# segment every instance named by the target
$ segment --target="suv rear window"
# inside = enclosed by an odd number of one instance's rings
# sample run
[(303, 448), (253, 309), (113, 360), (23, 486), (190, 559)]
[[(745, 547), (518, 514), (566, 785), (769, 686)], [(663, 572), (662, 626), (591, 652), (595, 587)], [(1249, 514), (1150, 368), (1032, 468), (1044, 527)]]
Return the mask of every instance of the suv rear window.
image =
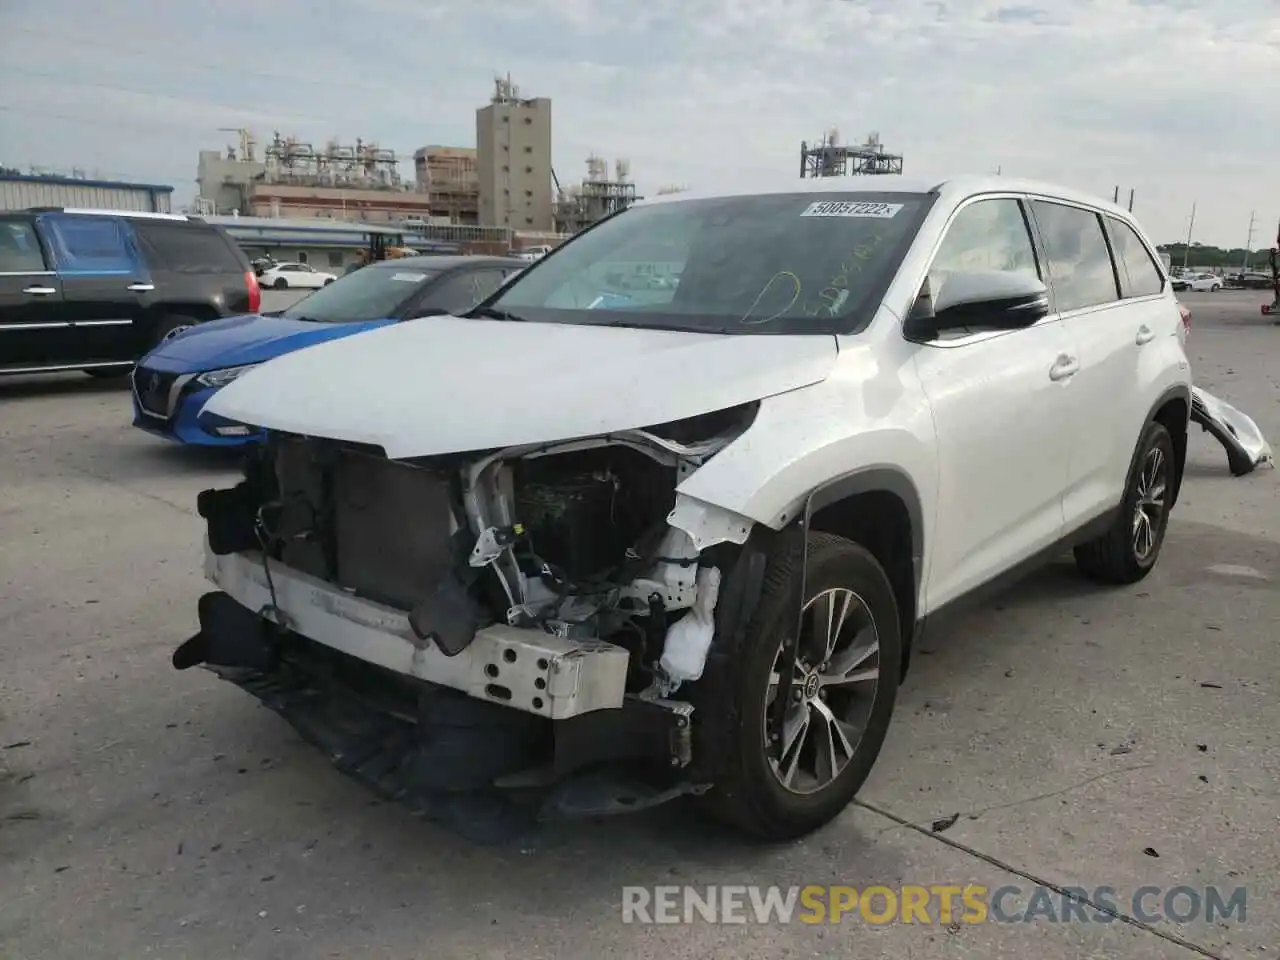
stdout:
[(148, 262), (154, 267), (182, 273), (244, 273), (248, 268), (228, 241), (217, 229), (204, 225), (161, 221), (135, 220), (133, 226)]

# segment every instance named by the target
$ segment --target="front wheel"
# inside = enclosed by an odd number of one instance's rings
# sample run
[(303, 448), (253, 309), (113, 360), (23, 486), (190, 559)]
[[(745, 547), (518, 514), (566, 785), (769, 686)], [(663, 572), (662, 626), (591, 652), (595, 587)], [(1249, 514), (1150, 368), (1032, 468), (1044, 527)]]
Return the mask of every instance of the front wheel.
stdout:
[[(900, 677), (902, 639), (897, 606), (889, 579), (875, 557), (860, 545), (830, 534), (814, 533), (805, 540), (786, 536), (771, 556), (757, 610), (736, 650), (733, 637), (717, 637), (715, 663), (708, 687), (709, 701), (695, 716), (702, 749), (723, 760), (715, 784), (704, 800), (713, 814), (747, 832), (769, 840), (784, 840), (806, 835), (831, 821), (848, 806), (870, 773), (887, 733)], [(789, 690), (782, 680), (789, 662), (798, 606), (803, 610)], [(807, 551), (807, 574), (800, 550)]]
[(1161, 423), (1153, 421), (1147, 425), (1140, 439), (1136, 458), (1117, 517), (1108, 531), (1096, 539), (1075, 548), (1074, 553), (1078, 568), (1088, 577), (1102, 583), (1117, 585), (1133, 584), (1145, 578), (1155, 566), (1167, 530), (1176, 476), (1175, 451), (1170, 433)]
[(280, 290), (288, 289), (288, 282), (286, 278), (282, 277), (277, 277), (272, 284), (273, 289)]

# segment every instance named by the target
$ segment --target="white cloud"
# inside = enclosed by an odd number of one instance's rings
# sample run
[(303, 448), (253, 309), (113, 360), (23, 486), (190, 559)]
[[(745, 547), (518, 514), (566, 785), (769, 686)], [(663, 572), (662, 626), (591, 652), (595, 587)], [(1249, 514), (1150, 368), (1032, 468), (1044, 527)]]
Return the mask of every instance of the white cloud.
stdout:
[[(491, 0), (473, 7), (440, 0), (319, 0), (268, 4), (228, 0), (214, 8), (174, 3), (109, 15), (81, 0), (20, 0), (0, 14), (0, 120), (0, 162), (95, 166), (190, 182), (197, 150), (223, 144), (218, 127), (248, 125), (267, 137), (273, 128), (315, 139), (365, 137), (407, 153), (426, 142), (471, 142), (475, 109), (488, 98), (494, 73), (509, 71), (525, 93), (554, 99), (555, 165), (562, 182), (579, 178), (588, 153), (629, 157), (643, 193), (667, 182), (748, 184), (797, 175), (799, 142), (836, 125), (847, 140), (878, 130), (887, 148), (906, 154), (906, 171), (929, 176), (994, 170), (1067, 182), (1103, 194), (1136, 189), (1135, 209), (1158, 239), (1181, 236), (1191, 204), (1198, 200), (1197, 235), (1206, 242), (1242, 244), (1250, 211), (1258, 211), (1260, 247), (1280, 212), (1275, 176), (1280, 152), (1280, 10), (1273, 0), (653, 0)], [(57, 82), (57, 117), (41, 116), (48, 84)], [(13, 82), (31, 70), (56, 73), (57, 81)]]

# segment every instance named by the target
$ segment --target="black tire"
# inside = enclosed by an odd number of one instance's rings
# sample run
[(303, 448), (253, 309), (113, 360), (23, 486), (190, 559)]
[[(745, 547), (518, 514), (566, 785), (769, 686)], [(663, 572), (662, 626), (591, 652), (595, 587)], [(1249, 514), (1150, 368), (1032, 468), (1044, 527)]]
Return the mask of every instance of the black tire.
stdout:
[[(694, 716), (697, 748), (719, 762), (713, 788), (701, 798), (708, 812), (720, 820), (765, 840), (778, 841), (804, 836), (828, 823), (846, 808), (866, 780), (883, 744), (894, 706), (902, 662), (899, 614), (890, 582), (874, 556), (862, 546), (836, 536), (816, 532), (805, 540), (799, 530), (783, 535), (769, 560), (756, 611), (737, 647), (733, 636), (717, 636)], [(825, 786), (805, 795), (785, 788), (767, 756), (765, 718), (770, 679), (783, 637), (793, 632), (802, 588), (807, 602), (829, 590), (850, 589), (862, 600), (878, 635), (880, 675), (870, 696), (858, 700), (868, 708), (861, 736), (841, 772)], [(801, 552), (807, 548), (807, 585)]]
[(280, 290), (288, 289), (288, 282), (286, 278), (282, 277), (277, 277), (272, 284), (273, 289)]
[(173, 314), (164, 316), (156, 325), (152, 332), (151, 344), (153, 348), (184, 329), (196, 325), (200, 320), (190, 316)]
[[(1073, 553), (1079, 570), (1092, 580), (1109, 585), (1127, 585), (1139, 582), (1149, 574), (1156, 564), (1168, 526), (1172, 495), (1175, 488), (1177, 466), (1172, 438), (1165, 425), (1152, 421), (1143, 431), (1118, 514), (1110, 529), (1098, 538), (1076, 547)], [(1163, 485), (1158, 519), (1150, 520), (1152, 536), (1149, 549), (1139, 550), (1137, 531), (1137, 514), (1145, 475), (1155, 455), (1163, 458), (1161, 477), (1157, 482)]]
[(327, 286), (335, 282), (335, 278), (329, 278), (324, 281), (323, 286)]
[(83, 370), (84, 373), (95, 379), (109, 380), (114, 379), (123, 379), (129, 376), (131, 369), (107, 368), (91, 368)]

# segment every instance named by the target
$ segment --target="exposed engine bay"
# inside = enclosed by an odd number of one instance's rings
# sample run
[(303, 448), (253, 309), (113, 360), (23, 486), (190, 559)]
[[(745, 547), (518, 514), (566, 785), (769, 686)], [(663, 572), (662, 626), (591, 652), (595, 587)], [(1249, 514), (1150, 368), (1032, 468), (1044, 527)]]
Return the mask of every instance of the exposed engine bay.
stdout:
[(689, 536), (667, 523), (679, 482), (746, 427), (753, 408), (741, 408), (666, 427), (604, 438), (412, 463), (395, 462), (350, 445), (297, 437), (273, 437), (255, 466), (264, 497), (255, 517), (255, 534), (269, 559), (319, 577), (354, 594), (406, 611), (415, 634), (452, 656), (467, 646), (476, 629), (494, 621), (571, 638), (596, 637), (624, 647), (632, 656), (628, 690), (654, 684), (666, 694), (683, 680), (694, 680), (680, 651), (662, 660), (664, 646), (679, 613), (695, 608), (708, 627), (720, 573), (701, 559)]
[[(359, 699), (423, 727), (427, 701), (482, 707), (525, 718), (517, 750), (504, 734), (465, 751), (486, 758), (484, 781), (513, 776), (522, 784), (541, 763), (554, 778), (622, 757), (654, 760), (670, 774), (689, 766), (692, 704), (684, 692), (701, 677), (713, 636), (722, 570), (736, 545), (699, 550), (688, 533), (669, 523), (680, 482), (747, 428), (757, 408), (752, 404), (674, 424), (576, 441), (406, 461), (390, 461), (377, 450), (342, 442), (275, 434), (247, 460), (245, 480), (233, 489), (205, 491), (198, 508), (208, 523), (208, 553), (239, 564), (241, 589), (248, 564), (266, 591), (251, 598), (211, 575), (229, 593), (207, 594), (201, 602), (201, 631), (174, 655), (179, 668), (203, 663), (262, 699), (335, 755), (351, 755), (350, 722), (315, 718), (317, 682), (335, 680), (350, 692), (357, 679), (373, 683)], [(430, 647), (434, 672), (365, 656), (294, 622), (289, 610), (334, 621), (345, 596), (365, 604), (360, 613), (341, 612), (341, 630), (374, 629), (418, 660)], [(407, 777), (406, 746), (375, 763)], [(373, 756), (404, 736), (381, 733), (361, 741)], [(251, 652), (236, 645), (262, 627), (271, 635)], [(617, 691), (592, 697), (592, 683)]]

